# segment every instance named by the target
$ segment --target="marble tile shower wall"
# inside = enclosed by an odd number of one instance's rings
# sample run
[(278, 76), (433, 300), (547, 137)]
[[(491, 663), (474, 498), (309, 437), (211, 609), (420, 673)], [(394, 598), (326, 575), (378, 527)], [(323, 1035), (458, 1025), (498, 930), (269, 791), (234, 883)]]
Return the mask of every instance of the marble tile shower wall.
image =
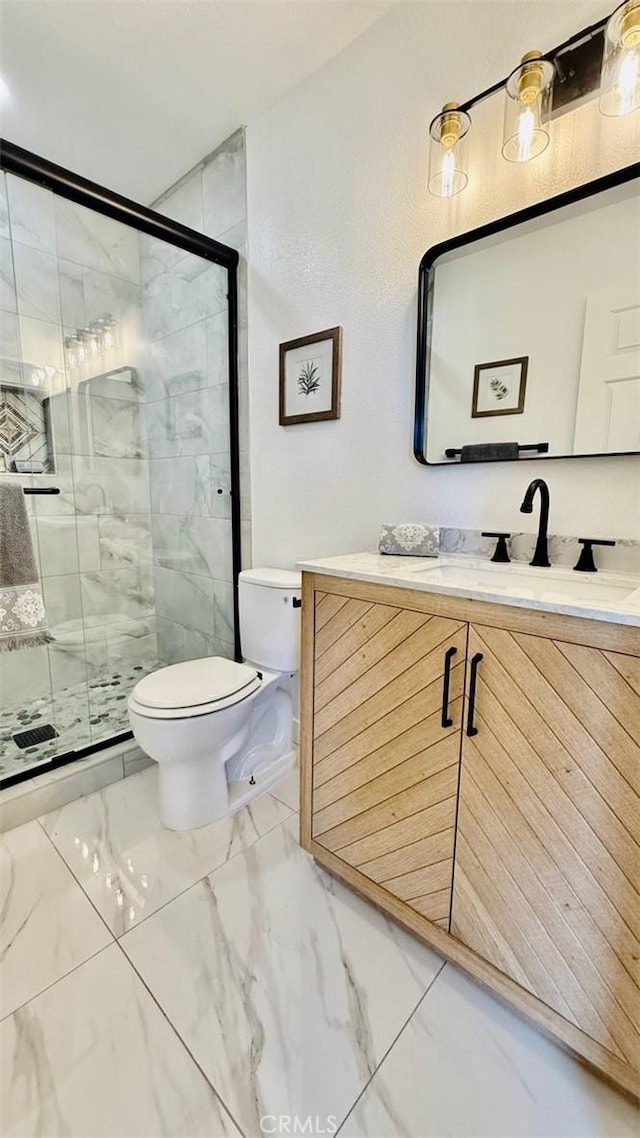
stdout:
[[(148, 237), (142, 237), (143, 316), (148, 354), (144, 370), (151, 501), (151, 522), (156, 612), (160, 660), (170, 662), (212, 654), (233, 656), (232, 543), (231, 539), (227, 295), (227, 271)], [(161, 213), (236, 248), (240, 252), (239, 303), (241, 443), (244, 563), (250, 564), (248, 512), (248, 444), (246, 418), (246, 203), (244, 136), (241, 130), (153, 206)]]
[[(46, 479), (62, 488), (59, 497), (28, 498), (54, 642), (50, 648), (0, 656), (0, 689), (7, 705), (54, 693), (61, 690), (135, 663), (157, 659), (151, 545), (149, 477), (141, 387), (130, 381), (139, 367), (142, 303), (138, 233), (22, 180), (7, 177), (7, 200), (0, 204), (0, 253), (3, 269), (0, 358), (3, 378), (29, 384), (32, 366), (47, 367), (55, 469)], [(63, 337), (108, 313), (117, 320), (116, 348), (80, 368), (65, 368)], [(14, 304), (8, 273), (15, 271)], [(116, 378), (106, 379), (100, 375), (116, 371)]]
[[(0, 224), (0, 381), (27, 385), (33, 368), (47, 366), (55, 471), (46, 476), (62, 489), (58, 497), (28, 498), (49, 618), (55, 640), (50, 648), (0, 656), (0, 693), (5, 706), (53, 696), (53, 706), (42, 711), (55, 717), (56, 693), (137, 663), (153, 665), (210, 653), (233, 654), (233, 628), (228, 411), (227, 275), (222, 269), (73, 204), (19, 178), (0, 178)], [(246, 230), (244, 139), (241, 131), (157, 204), (158, 210), (245, 252)], [(93, 364), (69, 369), (63, 338), (108, 313), (117, 320), (117, 347)], [(242, 501), (248, 503), (246, 387), (246, 262), (240, 268), (240, 370), (242, 390)], [(245, 564), (250, 564), (248, 511), (243, 507)]]

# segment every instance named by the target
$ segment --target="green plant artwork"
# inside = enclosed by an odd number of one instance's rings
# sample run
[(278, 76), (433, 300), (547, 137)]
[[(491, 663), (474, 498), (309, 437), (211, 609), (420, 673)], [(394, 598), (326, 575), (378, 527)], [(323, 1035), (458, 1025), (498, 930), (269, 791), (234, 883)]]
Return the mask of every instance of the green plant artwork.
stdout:
[(494, 377), (490, 381), (489, 385), (492, 392), (496, 399), (496, 400), (501, 401), (509, 394), (509, 388), (498, 377)]
[(297, 382), (299, 394), (309, 395), (318, 390), (320, 386), (320, 376), (317, 366), (311, 361), (306, 361), (303, 365), (300, 371)]

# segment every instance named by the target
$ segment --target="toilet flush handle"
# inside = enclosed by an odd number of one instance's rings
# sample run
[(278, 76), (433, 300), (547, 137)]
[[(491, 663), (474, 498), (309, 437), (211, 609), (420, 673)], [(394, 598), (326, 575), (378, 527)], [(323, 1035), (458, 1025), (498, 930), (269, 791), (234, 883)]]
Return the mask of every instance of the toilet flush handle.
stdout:
[(302, 598), (299, 598), (294, 596), (292, 601), (293, 607), (294, 608), (301, 608), (302, 604)]

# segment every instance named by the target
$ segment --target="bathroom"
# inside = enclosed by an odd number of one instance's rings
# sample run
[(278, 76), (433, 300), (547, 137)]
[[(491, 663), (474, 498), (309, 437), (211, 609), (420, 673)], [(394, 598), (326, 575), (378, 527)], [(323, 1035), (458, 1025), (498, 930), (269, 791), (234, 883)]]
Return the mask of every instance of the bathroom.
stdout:
[[(624, 1079), (530, 1013), (455, 956), (437, 933), (431, 940), (336, 868), (300, 833), (297, 770), (249, 791), (251, 805), (192, 830), (163, 827), (156, 790), (160, 771), (131, 735), (127, 703), (136, 684), (167, 666), (210, 658), (241, 659), (238, 571), (270, 567), (288, 574), (304, 562), (302, 683), (290, 682), (292, 739), (310, 754), (307, 598), (332, 578), (325, 559), (376, 550), (383, 523), (437, 526), (450, 552), (469, 552), (489, 567), (495, 543), (482, 532), (536, 535), (541, 512), (537, 493), (529, 518), (519, 511), (528, 485), (540, 474), (549, 487), (549, 558), (569, 579), (584, 537), (617, 542), (593, 551), (601, 575), (586, 584), (640, 573), (640, 460), (637, 452), (572, 458), (425, 465), (414, 456), (419, 269), (425, 253), (445, 241), (632, 166), (640, 153), (640, 113), (602, 115), (596, 87), (551, 121), (549, 145), (529, 163), (503, 160), (504, 89), (472, 106), (465, 155), (468, 185), (451, 198), (429, 193), (430, 123), (448, 100), (469, 101), (510, 74), (528, 49), (546, 53), (611, 15), (612, 6), (593, 0), (526, 3), (442, 0), (424, 3), (115, 3), (7, 0), (0, 6), (0, 135), (11, 144), (160, 214), (168, 226), (144, 230), (141, 211), (125, 223), (3, 167), (11, 267), (3, 273), (3, 344), (16, 328), (22, 350), (3, 349), (2, 387), (16, 394), (19, 361), (55, 369), (41, 377), (50, 410), (28, 444), (26, 462), (46, 461), (45, 470), (1, 471), (0, 480), (61, 493), (24, 495), (51, 642), (0, 654), (0, 741), (3, 895), (9, 901), (4, 936), (1, 1133), (89, 1135), (319, 1133), (382, 1136), (633, 1135), (639, 1122)], [(338, 328), (339, 415), (281, 426), (279, 411), (279, 346)], [(637, 658), (637, 622), (621, 623), (619, 657)], [(12, 737), (48, 723), (57, 734), (21, 749)], [(513, 537), (511, 568), (528, 567), (529, 549)], [(628, 774), (625, 841), (634, 835), (632, 776)], [(529, 298), (533, 315), (544, 300), (545, 276)], [(301, 591), (285, 576), (284, 597), (297, 602)], [(627, 854), (625, 877), (637, 881), (637, 863)], [(445, 618), (472, 624), (465, 606)], [(45, 360), (37, 336), (56, 339)], [(637, 213), (627, 249), (638, 249)], [(255, 657), (267, 670), (298, 671)], [(204, 238), (189, 247), (182, 226)], [(89, 83), (95, 98), (78, 102)]]

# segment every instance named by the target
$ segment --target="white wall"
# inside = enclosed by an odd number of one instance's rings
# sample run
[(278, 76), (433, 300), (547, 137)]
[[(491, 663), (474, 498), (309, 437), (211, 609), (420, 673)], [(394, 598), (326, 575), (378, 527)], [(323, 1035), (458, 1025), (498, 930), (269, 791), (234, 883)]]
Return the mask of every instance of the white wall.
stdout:
[[(640, 537), (640, 461), (634, 458), (550, 460), (542, 466), (531, 463), (431, 469), (419, 466), (412, 456), (417, 271), (423, 252), (437, 241), (635, 160), (640, 139), (640, 114), (613, 123), (599, 115), (594, 102), (560, 120), (552, 148), (525, 168), (506, 163), (500, 156), (502, 103), (499, 98), (477, 109), (471, 140), (472, 177), (465, 193), (449, 202), (433, 198), (425, 190), (429, 120), (446, 99), (466, 99), (508, 72), (527, 48), (546, 50), (609, 10), (609, 4), (563, 0), (533, 3), (442, 1), (400, 5), (291, 94), (247, 128), (250, 297), (251, 440), (254, 562), (286, 566), (298, 558), (374, 547), (381, 521), (421, 519), (464, 527), (523, 528), (518, 506), (530, 477), (543, 472), (551, 487), (551, 531), (580, 535)], [(344, 327), (342, 419), (281, 429), (278, 425), (278, 342), (338, 324)]]

